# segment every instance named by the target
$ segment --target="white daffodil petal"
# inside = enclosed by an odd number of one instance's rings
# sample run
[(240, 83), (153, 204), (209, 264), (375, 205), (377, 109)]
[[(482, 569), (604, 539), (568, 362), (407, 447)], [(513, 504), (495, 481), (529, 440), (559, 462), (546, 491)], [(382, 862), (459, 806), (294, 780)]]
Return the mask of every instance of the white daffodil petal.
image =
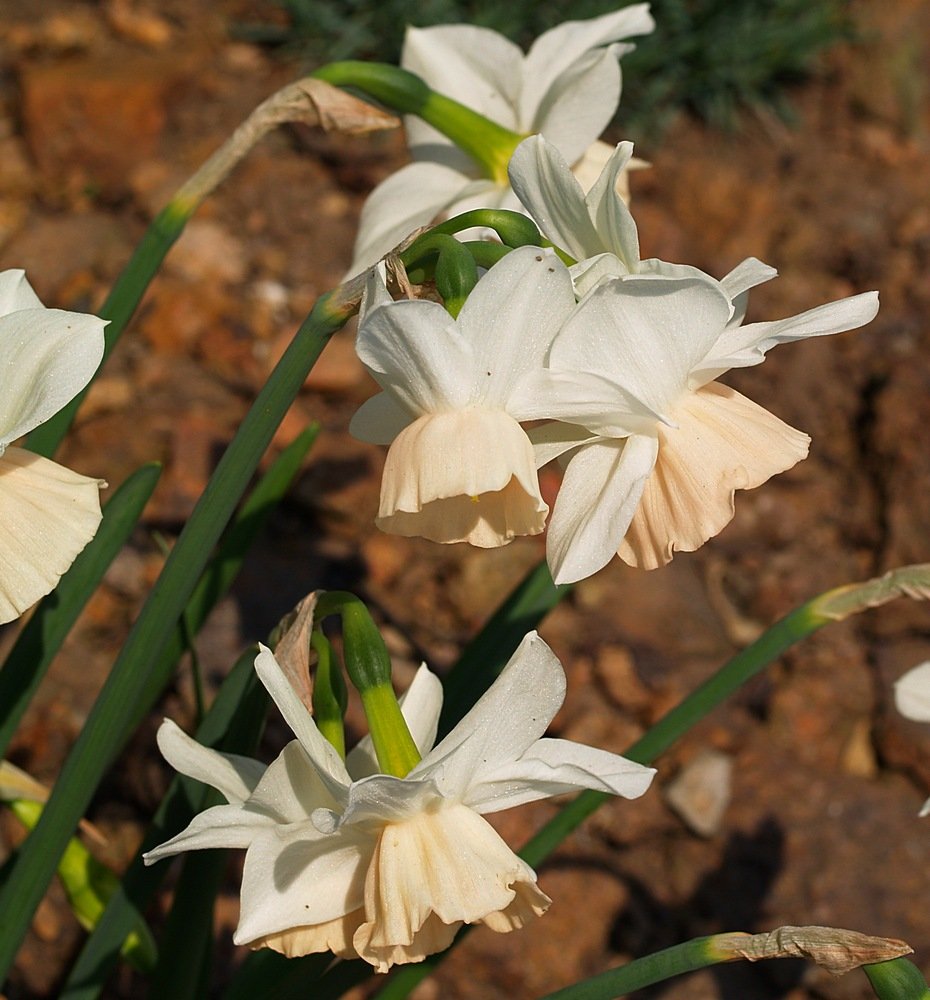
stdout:
[(904, 716), (915, 721), (930, 722), (930, 662), (926, 662), (913, 668), (902, 676), (895, 685), (894, 690), (896, 708)]
[(53, 589), (74, 560), (94, 535), (101, 521), (99, 490), (103, 481), (82, 476), (47, 459), (11, 446), (0, 455), (0, 623), (12, 620)]
[(331, 783), (327, 782), (311, 761), (299, 740), (292, 740), (267, 768), (248, 801), (247, 807), (274, 816), (277, 822), (283, 824), (303, 822), (318, 808), (341, 808), (347, 795), (334, 796)]
[(541, 737), (564, 700), (565, 676), (558, 659), (536, 632), (529, 632), (495, 682), (455, 727), (410, 773), (409, 778), (434, 780), (446, 798), (461, 799), (474, 782), (480, 781), (484, 774), (518, 758)]
[(533, 446), (537, 469), (581, 445), (591, 441), (595, 438), (586, 428), (554, 421), (531, 429), (527, 433)]
[(636, 224), (626, 204), (618, 192), (618, 185), (624, 176), (632, 157), (633, 143), (625, 142), (619, 144), (596, 182), (587, 195), (586, 201), (604, 248), (612, 252), (621, 259), (630, 272), (635, 272), (638, 268), (640, 257), (638, 234)]
[(539, 369), (525, 378), (512, 398), (509, 409), (517, 420), (551, 419), (587, 428), (592, 433), (607, 437), (623, 437), (635, 433), (651, 433), (662, 416), (651, 409), (614, 381), (592, 372), (565, 371), (550, 369)]
[(311, 819), (314, 825), (321, 833), (329, 834), (351, 825), (403, 822), (420, 813), (428, 810), (442, 799), (433, 782), (427, 778), (421, 779), (411, 772), (405, 779), (385, 774), (375, 774), (354, 782), (351, 788), (347, 804), (340, 812), (327, 809), (320, 809), (313, 812)]
[(350, 434), (359, 440), (375, 444), (389, 445), (397, 435), (415, 419), (415, 415), (411, 415), (389, 392), (381, 392), (367, 400), (362, 404), (350, 420), (349, 427)]
[(255, 660), (254, 667), (259, 678), (284, 718), (306, 752), (331, 794), (338, 800), (342, 797), (351, 780), (339, 755), (329, 742), (321, 735), (308, 711), (292, 688), (270, 649), (259, 643), (259, 652)]
[(364, 879), (374, 845), (374, 837), (349, 827), (337, 837), (321, 835), (308, 823), (270, 828), (255, 837), (247, 850), (242, 880), (240, 918), (234, 938), (235, 944), (248, 944), (261, 937), (301, 926), (320, 924), (344, 916), (361, 907), (364, 897)]
[(734, 490), (755, 488), (777, 473), (787, 470), (807, 455), (810, 438), (727, 386), (713, 382), (686, 396), (672, 415), (677, 427), (660, 427), (658, 460), (618, 554), (628, 564), (651, 570), (670, 561), (675, 551), (693, 551), (716, 534), (734, 517)]
[(471, 184), (471, 178), (456, 169), (438, 163), (422, 162), (407, 165), (391, 175), (371, 192), (362, 209), (352, 263), (347, 273), (350, 277), (374, 264), (418, 227), (428, 224), (445, 210)]
[(472, 348), (450, 315), (438, 303), (420, 300), (407, 300), (396, 302), (370, 312), (356, 339), (356, 350), (359, 357), (382, 387), (388, 389), (402, 409), (416, 415), (440, 409), (467, 406), (472, 402), (475, 363)]
[(508, 172), (513, 189), (522, 204), (547, 238), (577, 260), (588, 258), (606, 250), (590, 217), (584, 198), (584, 192), (557, 148), (540, 135), (534, 135), (523, 141), (514, 152), (509, 165)]
[(590, 53), (565, 70), (552, 84), (540, 101), (536, 94), (530, 104), (536, 105), (528, 131), (543, 133), (560, 151), (568, 163), (573, 164), (583, 158), (587, 150), (610, 123), (620, 98), (621, 84), (619, 58), (628, 47), (612, 46), (606, 50)]
[(51, 309), (37, 308), (0, 315), (0, 369), (4, 374), (3, 392), (0, 396), (0, 448), (29, 432), (55, 414), (86, 386), (100, 365), (103, 354), (105, 322), (94, 316)]
[(384, 531), (405, 536), (420, 536), (444, 543), (464, 541), (480, 547), (497, 547), (517, 536), (542, 532), (548, 510), (539, 493), (532, 446), (518, 422), (501, 410), (463, 409), (423, 416), (402, 431), (390, 446), (383, 473), (379, 513), (376, 523)]
[(693, 387), (699, 386), (732, 368), (753, 366), (762, 362), (767, 351), (777, 345), (810, 338), (835, 334), (862, 326), (874, 319), (879, 307), (878, 292), (866, 292), (817, 307), (795, 316), (778, 321), (762, 322), (725, 330), (692, 374), (691, 383)]
[(569, 272), (553, 251), (524, 246), (511, 252), (484, 275), (466, 301), (458, 317), (458, 329), (474, 354), (474, 385), (471, 403), (489, 407), (498, 406), (509, 411), (508, 400), (518, 380), (525, 374), (540, 368), (556, 334), (576, 305)]
[[(460, 924), (483, 921), (493, 914), (505, 914), (516, 903), (521, 922), (545, 911), (551, 901), (535, 887), (536, 873), (513, 853), (486, 821), (464, 806), (452, 804), (436, 811), (422, 814), (407, 821), (386, 826), (381, 835), (365, 883), (365, 920), (352, 940), (360, 956), (384, 972), (393, 964), (417, 961), (449, 944)], [(529, 888), (530, 906), (518, 896), (518, 885)], [(490, 917), (499, 930), (520, 924)]]
[(752, 288), (778, 277), (778, 271), (754, 257), (747, 257), (744, 261), (740, 261), (729, 274), (725, 274), (720, 280), (723, 289), (735, 303), (740, 300), (742, 314), (745, 315), (746, 293)]
[(564, 326), (550, 351), (550, 366), (555, 369), (589, 371), (616, 380), (655, 412), (665, 412), (686, 389), (689, 373), (716, 341), (729, 318), (730, 302), (713, 279), (666, 279), (655, 277), (633, 277), (603, 283), (582, 301)]
[[(443, 699), (442, 681), (423, 663), (418, 669), (410, 686), (398, 700), (402, 714), (421, 757), (430, 751), (435, 741)], [(348, 754), (346, 760), (347, 770), (354, 780), (378, 773), (378, 765), (371, 738), (368, 734)]]
[(266, 766), (260, 762), (240, 755), (222, 753), (202, 745), (182, 731), (171, 719), (164, 719), (158, 731), (157, 742), (164, 759), (178, 772), (209, 785), (221, 792), (230, 804), (243, 803), (259, 783), (266, 770)]
[(228, 804), (209, 808), (195, 816), (189, 825), (179, 834), (144, 854), (144, 863), (149, 866), (164, 858), (186, 851), (204, 849), (246, 849), (260, 831), (273, 828), (277, 822), (275, 818), (259, 811), (246, 808), (239, 804)]
[(622, 442), (599, 439), (580, 448), (569, 461), (549, 526), (547, 541), (547, 561), (556, 584), (570, 583), (588, 577), (607, 564), (616, 552), (633, 516), (656, 459), (658, 444), (655, 436), (635, 435)]
[(43, 304), (32, 288), (22, 269), (11, 269), (0, 272), (0, 318), (16, 311), (43, 309)]
[[(649, 4), (643, 3), (628, 6), (616, 11), (586, 20), (564, 22), (539, 36), (530, 48), (523, 66), (525, 82), (521, 102), (524, 123), (531, 118), (535, 108), (557, 78), (591, 51), (626, 38), (647, 34), (654, 30), (655, 23), (649, 12)], [(615, 107), (614, 103), (609, 105), (611, 116)]]
[[(493, 121), (510, 129), (518, 128), (514, 109), (517, 101), (523, 54), (520, 48), (495, 31), (471, 25), (441, 25), (427, 28), (408, 27), (401, 56), (401, 67), (421, 77), (431, 88), (468, 106)], [(412, 115), (408, 128), (409, 143), (413, 147), (427, 143), (450, 143), (448, 139)]]
[(641, 796), (649, 788), (656, 770), (606, 751), (565, 740), (541, 739), (518, 760), (504, 765), (470, 787), (465, 804), (484, 815), (557, 795), (582, 789), (590, 789), (631, 799)]

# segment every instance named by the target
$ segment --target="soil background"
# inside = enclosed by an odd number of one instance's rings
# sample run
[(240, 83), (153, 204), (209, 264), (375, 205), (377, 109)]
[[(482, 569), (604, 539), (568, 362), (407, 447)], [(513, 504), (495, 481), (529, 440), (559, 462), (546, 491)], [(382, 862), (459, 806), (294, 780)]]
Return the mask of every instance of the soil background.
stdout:
[[(648, 575), (615, 563), (577, 587), (540, 627), (569, 673), (568, 697), (553, 732), (619, 752), (726, 659), (793, 607), (823, 590), (930, 557), (930, 97), (930, 6), (919, 0), (853, 3), (860, 40), (831, 50), (812, 79), (793, 94), (796, 127), (759, 112), (727, 135), (681, 117), (662, 138), (636, 151), (653, 165), (632, 179), (643, 252), (723, 274), (750, 254), (777, 267), (782, 277), (754, 291), (749, 319), (776, 318), (873, 287), (882, 293), (880, 317), (864, 330), (776, 349), (763, 366), (732, 373), (725, 381), (814, 437), (809, 459), (757, 490), (738, 495), (735, 520), (704, 548)], [(590, 819), (538, 873), (554, 906), (531, 930), (501, 936), (479, 928), (414, 996), (418, 998), (530, 998), (693, 936), (727, 930), (762, 931), (786, 924), (832, 924), (909, 941), (924, 972), (930, 970), (930, 829), (916, 814), (930, 787), (930, 728), (905, 721), (893, 711), (892, 682), (930, 654), (930, 608), (903, 600), (816, 634), (783, 657), (661, 759), (655, 789), (636, 803), (613, 802)], [(118, 483), (145, 461), (163, 462), (163, 479), (130, 546), (118, 558), (61, 652), (16, 738), (11, 758), (43, 781), (53, 781), (164, 558), (157, 537), (172, 543), (261, 383), (318, 295), (338, 283), (348, 263), (358, 212), (368, 189), (405, 161), (401, 134), (347, 140), (292, 127), (268, 137), (189, 224), (97, 383), (59, 457), (74, 469)], [(255, 5), (242, 2), (43, 3), (40, 8), (4, 0), (0, 4), (0, 267), (23, 267), (46, 305), (91, 312), (101, 301), (155, 212), (256, 104), (299, 74), (298, 63), (232, 38), (231, 29), (255, 16)], [(347, 420), (374, 388), (355, 358), (350, 329), (333, 338), (277, 436), (277, 451), (312, 420), (324, 427), (302, 476), (196, 645), (213, 690), (245, 644), (261, 637), (310, 589), (346, 587), (365, 595), (385, 626), (402, 685), (422, 659), (442, 671), (544, 550), (541, 537), (489, 552), (380, 535), (373, 526), (383, 450), (349, 438)], [(109, 839), (102, 856), (119, 870), (129, 862), (170, 776), (153, 743), (162, 714), (191, 725), (192, 687), (187, 666), (100, 790), (89, 817)], [(668, 1000), (856, 1000), (872, 995), (861, 973), (834, 979), (799, 961), (721, 967), (638, 994)], [(84, 936), (55, 886), (38, 912), (7, 995), (12, 1000), (54, 996)], [(239, 856), (217, 910), (215, 986), (218, 992), (244, 953), (233, 948)], [(553, 813), (553, 803), (501, 815), (497, 825), (519, 845)], [(109, 997), (142, 996), (143, 985), (124, 969), (112, 980)], [(269, 761), (288, 735), (273, 719), (260, 752)], [(0, 826), (6, 853), (23, 837), (7, 815)], [(170, 898), (166, 889), (150, 918), (157, 931)], [(686, 814), (672, 804), (674, 782), (686, 787)]]

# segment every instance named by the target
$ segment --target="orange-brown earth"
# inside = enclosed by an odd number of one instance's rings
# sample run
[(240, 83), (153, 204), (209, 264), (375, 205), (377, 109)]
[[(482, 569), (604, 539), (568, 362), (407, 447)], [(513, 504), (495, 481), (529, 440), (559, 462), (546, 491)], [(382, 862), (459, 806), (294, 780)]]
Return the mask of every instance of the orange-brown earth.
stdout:
[[(930, 8), (916, 0), (855, 3), (861, 40), (829, 54), (816, 77), (795, 94), (796, 129), (759, 114), (728, 136), (683, 119), (641, 152), (653, 165), (633, 181), (644, 254), (693, 263), (719, 276), (749, 254), (776, 265), (782, 278), (754, 292), (751, 317), (773, 318), (872, 287), (881, 291), (880, 317), (865, 330), (775, 350), (764, 366), (732, 374), (730, 383), (814, 437), (810, 459), (757, 491), (740, 495), (733, 524), (700, 551), (646, 576), (616, 563), (580, 585), (540, 629), (567, 665), (570, 692), (554, 730), (620, 752), (652, 721), (764, 628), (810, 595), (930, 555), (930, 101)], [(930, 823), (915, 816), (930, 783), (930, 728), (904, 721), (893, 711), (891, 682), (930, 654), (930, 608), (902, 601), (817, 634), (781, 659), (661, 759), (658, 786), (641, 801), (604, 807), (539, 872), (554, 907), (532, 930), (501, 937), (480, 929), (415, 995), (419, 998), (529, 998), (697, 934), (815, 922), (907, 939), (930, 971)], [(363, 195), (404, 160), (399, 135), (349, 141), (289, 128), (261, 145), (188, 226), (97, 384), (62, 454), (69, 465), (117, 485), (138, 465), (156, 458), (165, 464), (164, 478), (130, 546), (121, 554), (57, 659), (14, 744), (12, 759), (51, 783), (163, 559), (155, 535), (175, 536), (255, 393), (314, 299), (344, 273)], [(24, 267), (46, 304), (85, 311), (98, 306), (156, 209), (259, 101), (295, 76), (297, 67), (231, 38), (228, 29), (252, 7), (238, 3), (47, 3), (39, 16), (8, 0), (0, 8), (0, 267)], [(385, 623), (402, 682), (422, 657), (442, 670), (544, 549), (540, 538), (488, 552), (383, 536), (373, 528), (382, 453), (347, 436), (347, 418), (373, 388), (353, 356), (350, 331), (334, 338), (277, 436), (278, 449), (312, 419), (325, 428), (299, 482), (197, 644), (209, 684), (217, 684), (244, 643), (262, 636), (305, 591), (346, 586), (365, 594)], [(191, 683), (186, 669), (97, 795), (90, 816), (110, 840), (104, 857), (117, 868), (127, 863), (169, 777), (152, 741), (158, 715), (192, 719)], [(788, 960), (702, 973), (642, 994), (674, 1000), (726, 997), (851, 1000), (871, 995), (861, 974), (838, 979)], [(55, 887), (38, 912), (8, 997), (51, 997), (83, 936)], [(721, 796), (722, 812), (700, 836), (669, 806), (668, 788), (680, 773), (697, 774), (698, 800)], [(218, 911), (216, 984), (241, 957), (228, 941), (236, 912), (235, 866)], [(553, 812), (550, 802), (500, 817), (509, 838), (520, 843)], [(108, 995), (138, 996), (142, 987), (124, 970)], [(262, 751), (269, 758), (286, 734), (273, 723)], [(8, 815), (2, 825), (6, 852), (21, 836)]]

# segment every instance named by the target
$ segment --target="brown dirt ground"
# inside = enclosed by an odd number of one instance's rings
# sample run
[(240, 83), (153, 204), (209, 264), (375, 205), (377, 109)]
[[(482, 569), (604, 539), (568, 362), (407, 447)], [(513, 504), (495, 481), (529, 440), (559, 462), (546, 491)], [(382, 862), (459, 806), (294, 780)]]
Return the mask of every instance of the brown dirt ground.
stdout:
[[(814, 437), (810, 459), (764, 487), (739, 497), (733, 524), (700, 551), (646, 576), (615, 563), (577, 588), (540, 629), (567, 666), (570, 692), (554, 731), (617, 751), (761, 629), (820, 590), (928, 558), (930, 375), (930, 100), (930, 8), (919, 0), (875, 4), (855, 3), (863, 41), (832, 52), (818, 76), (795, 95), (797, 129), (759, 115), (728, 136), (683, 119), (643, 154), (654, 164), (633, 183), (645, 254), (693, 263), (719, 276), (748, 254), (777, 266), (783, 277), (754, 293), (752, 317), (776, 317), (872, 287), (881, 290), (882, 313), (867, 330), (776, 350), (764, 366), (732, 374), (730, 383)], [(658, 787), (638, 803), (615, 802), (595, 815), (539, 873), (555, 904), (533, 930), (501, 937), (479, 929), (415, 997), (527, 999), (680, 940), (716, 931), (818, 922), (907, 939), (930, 972), (930, 828), (915, 816), (930, 784), (930, 729), (901, 720), (892, 709), (891, 681), (930, 654), (928, 608), (901, 602), (821, 632), (784, 657), (661, 759)], [(55, 663), (17, 738), (12, 759), (51, 783), (162, 561), (153, 533), (174, 537), (254, 394), (315, 297), (340, 280), (365, 191), (403, 161), (399, 135), (347, 141), (287, 129), (266, 141), (202, 210), (178, 244), (96, 387), (62, 456), (69, 465), (118, 485), (140, 463), (161, 459), (165, 476), (131, 546), (120, 556)], [(24, 267), (46, 304), (82, 310), (97, 307), (156, 208), (260, 100), (295, 76), (295, 67), (229, 38), (227, 26), (252, 8), (239, 2), (46, 3), (39, 17), (7, 0), (0, 1), (0, 267)], [(350, 413), (372, 391), (344, 332), (333, 341), (276, 438), (279, 448), (312, 419), (325, 427), (302, 478), (198, 643), (204, 669), (215, 686), (245, 641), (261, 637), (300, 596), (314, 588), (351, 587), (367, 595), (386, 624), (403, 680), (421, 658), (443, 669), (544, 549), (538, 538), (489, 553), (379, 535), (373, 527), (382, 450), (352, 441), (345, 430)], [(797, 962), (729, 967), (673, 982), (641, 995), (677, 1000), (738, 997), (847, 1000), (871, 995), (860, 974), (837, 980)], [(111, 839), (107, 860), (125, 866), (168, 779), (152, 740), (155, 716), (124, 756), (94, 804), (91, 817)], [(10, 998), (50, 997), (83, 936), (54, 888), (37, 915), (9, 993)], [(716, 831), (704, 838), (690, 831), (668, 805), (662, 789), (708, 746), (732, 765), (732, 790)], [(239, 956), (228, 942), (236, 911), (233, 880), (218, 912), (218, 984)], [(500, 818), (501, 829), (520, 843), (553, 812), (545, 803)], [(158, 712), (191, 720), (190, 676), (184, 670)], [(121, 973), (108, 995), (140, 996), (140, 984)], [(271, 755), (284, 730), (272, 725), (263, 752)], [(19, 837), (7, 816), (1, 828), (7, 848)]]

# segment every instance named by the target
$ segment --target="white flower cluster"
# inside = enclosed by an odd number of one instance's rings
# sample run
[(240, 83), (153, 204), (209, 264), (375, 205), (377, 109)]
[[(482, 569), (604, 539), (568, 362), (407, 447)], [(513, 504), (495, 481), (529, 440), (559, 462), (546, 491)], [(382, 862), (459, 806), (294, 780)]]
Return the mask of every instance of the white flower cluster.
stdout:
[[(556, 583), (572, 583), (600, 570), (616, 553), (629, 564), (651, 569), (703, 544), (733, 517), (734, 491), (760, 485), (806, 456), (809, 438), (717, 380), (730, 369), (757, 365), (776, 344), (850, 330), (876, 316), (877, 293), (864, 293), (779, 321), (744, 324), (749, 289), (776, 276), (774, 269), (749, 258), (719, 281), (691, 266), (641, 258), (637, 228), (626, 202), (632, 144), (611, 148), (598, 141), (619, 100), (621, 40), (653, 29), (647, 5), (639, 4), (591, 21), (566, 23), (539, 38), (527, 55), (493, 32), (461, 25), (408, 31), (402, 64), (437, 90), (525, 138), (510, 158), (509, 184), (476, 174), (474, 164), (438, 132), (414, 118), (407, 122), (414, 162), (376, 188), (364, 210), (352, 273), (368, 268), (419, 225), (473, 208), (518, 208), (533, 219), (552, 248), (522, 246), (483, 273), (455, 316), (436, 301), (393, 299), (378, 268), (368, 277), (357, 341), (358, 355), (382, 390), (358, 409), (349, 428), (359, 439), (388, 446), (377, 523), (387, 532), (492, 548), (547, 529), (547, 558)], [(564, 697), (565, 675), (551, 650), (532, 632), (482, 700), (434, 747), (442, 686), (424, 666), (401, 704), (420, 761), (405, 775), (380, 773), (368, 737), (343, 760), (323, 736), (270, 651), (262, 649), (255, 668), (296, 737), (271, 765), (202, 748), (168, 721), (158, 733), (162, 753), (178, 771), (218, 788), (227, 802), (198, 815), (184, 831), (147, 854), (148, 861), (198, 848), (235, 847), (247, 850), (237, 942), (297, 955), (323, 951), (363, 958), (381, 971), (446, 948), (462, 923), (482, 923), (500, 932), (522, 926), (549, 906), (532, 870), (505, 845), (483, 815), (581, 787), (633, 798), (647, 790), (654, 771), (610, 753), (543, 735)], [(566, 471), (551, 517), (536, 470), (556, 458)]]
[[(540, 494), (535, 468), (559, 457), (566, 472), (548, 527), (547, 556), (556, 583), (571, 583), (595, 573), (617, 553), (630, 565), (653, 569), (668, 562), (676, 551), (694, 551), (734, 517), (734, 491), (758, 486), (806, 457), (810, 438), (717, 380), (730, 369), (755, 365), (777, 344), (849, 330), (871, 321), (878, 309), (877, 292), (862, 293), (785, 319), (743, 325), (749, 289), (775, 276), (775, 270), (750, 257), (719, 281), (693, 267), (640, 258), (637, 227), (616, 186), (632, 155), (630, 143), (618, 145), (587, 195), (556, 148), (541, 135), (521, 142), (510, 163), (511, 185), (545, 237), (577, 261), (568, 268), (552, 250), (524, 247), (509, 254), (482, 277), (455, 320), (433, 301), (392, 301), (377, 272), (371, 276), (357, 342), (358, 355), (383, 391), (364, 404), (349, 427), (359, 439), (389, 445), (377, 522), (384, 531), (489, 547), (544, 530), (548, 509)], [(544, 421), (525, 431), (520, 423)]]

